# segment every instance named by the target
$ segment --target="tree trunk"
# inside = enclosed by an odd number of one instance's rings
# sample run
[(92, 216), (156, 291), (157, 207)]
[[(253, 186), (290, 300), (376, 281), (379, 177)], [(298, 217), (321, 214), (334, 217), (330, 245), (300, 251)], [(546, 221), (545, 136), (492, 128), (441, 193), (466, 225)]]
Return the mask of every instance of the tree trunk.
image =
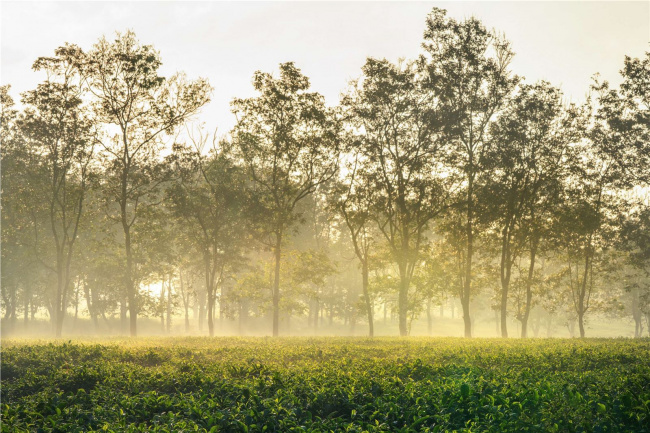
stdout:
[(580, 338), (584, 338), (585, 337), (584, 318), (584, 313), (580, 313), (582, 314), (578, 314), (578, 321), (580, 336)]
[(204, 255), (205, 277), (206, 281), (207, 303), (207, 317), (209, 334), (210, 338), (214, 336), (214, 323), (213, 318), (215, 297), (214, 290), (214, 280), (213, 275), (211, 270), (209, 253), (207, 251)]
[(585, 261), (585, 265), (583, 277), (579, 289), (578, 306), (577, 310), (579, 330), (580, 332), (580, 338), (585, 338), (584, 319), (584, 315), (586, 311), (585, 298), (587, 294), (587, 281), (589, 272), (590, 262), (590, 254), (587, 254)]
[(79, 288), (80, 282), (78, 279), (77, 282), (75, 289), (75, 307), (74, 320), (75, 328), (78, 321), (79, 300)]
[(171, 333), (171, 324), (172, 302), (172, 274), (170, 274), (168, 282), (167, 294), (166, 317), (166, 330), (168, 334)]
[(214, 336), (214, 323), (213, 319), (214, 305), (214, 295), (209, 293), (208, 294), (208, 299), (207, 316), (208, 326), (209, 336), (212, 337)]
[(521, 324), (522, 325), (521, 332), (521, 338), (527, 338), (528, 336), (527, 327), (528, 329), (528, 322), (532, 305), (532, 283), (534, 274), (534, 270), (536, 258), (536, 254), (539, 240), (535, 237), (532, 244), (531, 248), (530, 257), (530, 261), (526, 283), (526, 302), (524, 308), (524, 313), (522, 317)]
[(274, 251), (275, 259), (275, 263), (274, 280), (272, 293), (273, 311), (272, 335), (275, 337), (279, 336), (279, 316), (280, 304), (279, 306), (280, 298), (280, 275), (281, 253), (281, 248), (282, 234), (278, 233), (276, 236), (276, 243)]
[(121, 334), (126, 334), (128, 322), (127, 317), (127, 310), (128, 308), (126, 298), (125, 300), (124, 296), (120, 302), (120, 325)]
[(99, 319), (98, 317), (100, 313), (97, 306), (98, 304), (98, 295), (96, 287), (94, 288), (89, 288), (89, 291), (92, 305), (93, 305), (94, 320), (95, 330), (97, 332), (99, 332)]
[[(474, 180), (473, 167), (470, 167), (471, 172), (468, 180), (467, 207), (467, 225), (466, 229), (467, 243), (467, 253), (464, 273), (463, 290), (461, 298), (461, 302), (463, 310), (464, 330), (464, 334), (466, 338), (472, 338), (472, 327), (470, 313), (470, 302), (471, 286), (472, 268), (473, 246), (473, 184)], [(470, 155), (470, 163), (473, 163), (473, 155)]]
[(28, 329), (29, 311), (30, 299), (31, 297), (29, 292), (25, 288), (24, 293), (24, 312), (23, 317), (24, 325), (24, 329)]
[(205, 322), (206, 318), (207, 306), (207, 288), (197, 293), (198, 313), (198, 320), (199, 332), (203, 332)]
[(501, 338), (508, 338), (507, 323), (507, 302), (508, 292), (509, 288), (507, 283), (505, 286), (502, 285), (500, 312), (500, 316)]
[(165, 284), (165, 277), (163, 273), (163, 277), (161, 283), (161, 289), (159, 301), (159, 309), (161, 326), (161, 330), (164, 334), (165, 330), (165, 319), (164, 315), (165, 293), (166, 289)]
[(431, 303), (431, 299), (428, 299), (427, 302), (426, 315), (427, 313), (427, 325), (428, 335), (431, 336), (432, 332), (432, 322)]
[(464, 334), (466, 338), (471, 338), (472, 334), (472, 328), (471, 323), (469, 303), (469, 299), (461, 300), (462, 308), (463, 312), (464, 328)]
[(91, 320), (95, 326), (95, 330), (97, 331), (97, 327), (94, 318), (94, 305), (91, 299), (90, 292), (90, 288), (86, 281), (84, 285), (84, 297), (85, 297), (88, 310), (89, 314)]
[(400, 282), (398, 304), (399, 332), (400, 336), (404, 337), (408, 335), (407, 317), (408, 311), (408, 298), (409, 280), (406, 274), (406, 265), (399, 265), (400, 277)]
[[(130, 336), (135, 337), (137, 336), (137, 316), (138, 312), (134, 281), (132, 276), (133, 270), (133, 263), (130, 230), (125, 220), (124, 227), (126, 258), (127, 265), (126, 269), (125, 282), (128, 300), (129, 322), (129, 326)], [(126, 219), (126, 214), (124, 216)]]
[(366, 259), (362, 264), (362, 288), (366, 306), (369, 326), (369, 336), (370, 338), (374, 337), (374, 327), (373, 310), (372, 303), (370, 298), (369, 289), (369, 274), (368, 263)]

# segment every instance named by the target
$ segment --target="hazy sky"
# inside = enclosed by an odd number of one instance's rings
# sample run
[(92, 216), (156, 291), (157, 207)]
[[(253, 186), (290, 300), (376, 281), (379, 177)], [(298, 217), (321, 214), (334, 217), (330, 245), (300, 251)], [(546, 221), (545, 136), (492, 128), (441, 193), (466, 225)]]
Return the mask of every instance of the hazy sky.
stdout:
[(255, 70), (276, 71), (279, 63), (293, 60), (311, 80), (312, 89), (324, 94), (329, 104), (336, 104), (349, 79), (357, 78), (366, 57), (413, 58), (419, 54), (426, 15), (435, 6), (447, 9), (450, 16), (460, 19), (472, 15), (481, 19), (485, 25), (505, 33), (516, 53), (512, 66), (513, 71), (531, 81), (545, 79), (562, 88), (568, 99), (578, 102), (583, 99), (593, 74), (599, 72), (603, 78), (617, 83), (625, 54), (637, 57), (650, 49), (650, 2), (290, 2), (1, 2), (1, 58), (0, 83), (12, 85), (12, 96), (17, 100), (20, 92), (33, 88), (42, 76), (31, 71), (31, 65), (38, 56), (51, 55), (56, 47), (68, 41), (88, 50), (101, 35), (112, 36), (115, 31), (134, 30), (142, 43), (153, 44), (161, 53), (165, 75), (184, 70), (190, 77), (205, 76), (215, 88), (212, 103), (202, 113), (201, 118), (211, 129), (217, 126), (223, 134), (235, 123), (228, 106), (232, 98), (252, 95), (251, 77)]

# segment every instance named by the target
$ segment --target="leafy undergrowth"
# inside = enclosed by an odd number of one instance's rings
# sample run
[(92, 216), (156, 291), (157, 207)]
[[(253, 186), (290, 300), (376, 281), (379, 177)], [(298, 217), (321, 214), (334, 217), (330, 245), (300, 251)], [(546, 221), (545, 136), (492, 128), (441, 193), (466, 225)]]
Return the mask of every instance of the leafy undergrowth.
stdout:
[(111, 431), (238, 432), (333, 431), (470, 432), (650, 432), (650, 340), (528, 340), (397, 339), (293, 338), (280, 339), (196, 338), (171, 338), (56, 343), (3, 340), (1, 372), (2, 432), (42, 431), (53, 432)]

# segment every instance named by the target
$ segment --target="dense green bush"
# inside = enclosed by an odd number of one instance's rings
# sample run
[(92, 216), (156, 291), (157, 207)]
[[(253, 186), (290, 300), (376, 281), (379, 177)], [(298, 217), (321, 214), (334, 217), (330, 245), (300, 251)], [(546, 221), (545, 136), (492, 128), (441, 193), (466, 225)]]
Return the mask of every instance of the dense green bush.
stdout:
[(49, 344), (24, 341), (4, 341), (2, 351), (2, 432), (41, 431), (55, 432), (120, 431), (250, 432), (311, 431), (538, 432), (650, 432), (650, 340), (525, 340), (397, 339), (279, 339), (193, 338), (189, 339), (147, 339)]

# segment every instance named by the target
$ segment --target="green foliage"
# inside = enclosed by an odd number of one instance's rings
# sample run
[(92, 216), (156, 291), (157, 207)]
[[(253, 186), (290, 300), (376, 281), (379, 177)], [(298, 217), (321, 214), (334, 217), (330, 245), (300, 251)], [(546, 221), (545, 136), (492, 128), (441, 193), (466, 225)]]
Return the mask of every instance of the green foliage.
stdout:
[(38, 344), (4, 341), (2, 352), (2, 432), (144, 431), (253, 432), (289, 431), (510, 432), (532, 431), (541, 432), (648, 432), (650, 423), (650, 365), (645, 362), (650, 345), (647, 340), (470, 341), (457, 339), (196, 339), (166, 339), (114, 340), (108, 343)]

